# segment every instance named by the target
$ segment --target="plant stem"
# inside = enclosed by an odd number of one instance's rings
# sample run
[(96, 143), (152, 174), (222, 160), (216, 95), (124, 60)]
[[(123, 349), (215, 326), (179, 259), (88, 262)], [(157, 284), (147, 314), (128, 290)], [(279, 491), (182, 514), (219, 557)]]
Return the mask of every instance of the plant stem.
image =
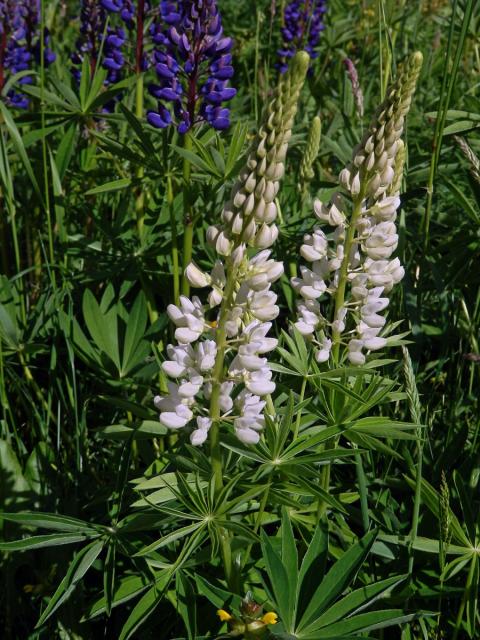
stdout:
[(174, 197), (172, 179), (170, 174), (167, 179), (167, 200), (169, 208), (170, 218), (172, 253), (173, 279), (173, 294), (174, 302), (177, 306), (179, 303), (180, 287), (179, 261), (178, 242), (174, 206)]
[(423, 447), (422, 434), (417, 431), (417, 461), (416, 478), (413, 515), (412, 520), (412, 526), (408, 551), (409, 555), (408, 572), (410, 576), (413, 574), (414, 552), (413, 546), (417, 536), (419, 518), (421, 502), (422, 472), (423, 462)]
[[(184, 226), (182, 283), (181, 290), (183, 295), (188, 296), (190, 292), (190, 285), (185, 275), (185, 271), (192, 259), (193, 234), (194, 230), (194, 221), (192, 209), (190, 181), (191, 173), (191, 162), (186, 158), (183, 159), (183, 185), (184, 207)], [(184, 133), (183, 146), (185, 150), (190, 151), (192, 147), (191, 133)]]
[[(47, 145), (46, 136), (42, 136), (42, 156), (44, 183), (44, 196), (45, 200), (44, 204), (47, 218), (48, 236), (49, 258), (50, 264), (54, 266), (54, 246), (50, 202), (50, 196), (47, 153)], [(44, 131), (46, 127), (45, 112), (45, 99), (44, 95), (45, 89), (45, 1), (41, 0), (41, 22), (40, 45), (40, 73), (41, 83), (40, 90), (41, 126)], [(56, 278), (55, 269), (50, 270), (52, 284), (55, 290), (56, 286)]]
[[(144, 167), (140, 166), (137, 170), (136, 175), (139, 185), (139, 189), (136, 200), (135, 209), (137, 229), (140, 245), (142, 248), (144, 241), (144, 228), (145, 206), (145, 200), (142, 182), (144, 175)], [(143, 74), (141, 71), (137, 73), (136, 86), (136, 107), (135, 112), (136, 116), (140, 121), (143, 117), (144, 105), (144, 83)]]
[[(295, 423), (294, 431), (293, 436), (293, 440), (297, 439), (300, 427), (301, 417), (302, 412), (298, 411)], [(304, 376), (302, 382), (301, 390), (300, 393), (299, 404), (303, 403), (306, 387), (307, 382), (307, 378), (308, 377)]]
[[(344, 256), (340, 270), (339, 281), (335, 297), (335, 308), (334, 319), (336, 320), (339, 312), (344, 305), (346, 286), (348, 278), (348, 266), (350, 258), (350, 253), (355, 234), (357, 220), (361, 213), (362, 203), (364, 199), (364, 185), (361, 189), (354, 202), (352, 215), (349, 222), (344, 248)], [(341, 335), (336, 329), (332, 334), (333, 340), (332, 354), (334, 363), (338, 364)]]
[(468, 599), (469, 599), (473, 584), (477, 561), (477, 554), (473, 552), (472, 557), (470, 564), (469, 571), (459, 610), (457, 616), (454, 633), (452, 640), (457, 640), (458, 636), (460, 632), (464, 613)]
[[(356, 472), (359, 491), (363, 529), (365, 533), (369, 531), (370, 527), (370, 522), (368, 508), (368, 494), (366, 476), (363, 466), (362, 457), (360, 453), (356, 450), (355, 454)], [(356, 449), (357, 445), (353, 445)]]

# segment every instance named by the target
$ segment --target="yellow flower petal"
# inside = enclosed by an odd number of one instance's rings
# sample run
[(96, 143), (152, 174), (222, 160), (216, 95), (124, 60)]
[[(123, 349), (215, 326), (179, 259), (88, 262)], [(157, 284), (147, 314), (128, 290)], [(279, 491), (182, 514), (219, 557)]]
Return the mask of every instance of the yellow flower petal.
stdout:
[(217, 609), (217, 614), (222, 622), (228, 621), (231, 620), (232, 617), (227, 611), (220, 609), (218, 611)]
[(267, 612), (262, 618), (262, 622), (267, 625), (272, 625), (276, 624), (278, 620), (278, 615), (274, 612)]

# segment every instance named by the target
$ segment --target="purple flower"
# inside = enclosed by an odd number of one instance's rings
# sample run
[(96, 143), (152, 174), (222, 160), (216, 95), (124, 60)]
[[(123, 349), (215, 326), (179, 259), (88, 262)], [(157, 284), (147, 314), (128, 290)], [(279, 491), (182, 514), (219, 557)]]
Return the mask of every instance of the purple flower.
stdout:
[[(80, 83), (81, 69), (84, 58), (89, 59), (90, 73), (93, 75), (99, 61), (101, 51), (103, 55), (101, 61), (102, 66), (107, 72), (105, 86), (117, 83), (121, 78), (125, 62), (123, 50), (126, 40), (126, 35), (124, 29), (120, 27), (107, 26), (107, 18), (106, 5), (116, 7), (115, 11), (119, 12), (121, 7), (116, 8), (120, 0), (83, 0), (80, 17), (81, 24), (80, 29), (80, 35), (76, 43), (76, 51), (70, 56), (74, 66), (73, 74), (77, 82)], [(114, 103), (109, 103), (103, 107), (106, 112), (113, 109)], [(124, 5), (123, 0), (120, 4)]]
[[(158, 20), (151, 26), (150, 33), (156, 47), (153, 56), (158, 83), (149, 86), (149, 93), (158, 100), (157, 110), (148, 112), (147, 119), (154, 127), (163, 128), (169, 125), (174, 115), (179, 133), (185, 133), (197, 123), (206, 122), (219, 131), (229, 127), (229, 109), (221, 105), (233, 98), (237, 91), (227, 84), (234, 74), (231, 52), (232, 40), (224, 36), (216, 0), (165, 0), (160, 3), (160, 14)], [(167, 110), (170, 117), (165, 116)]]
[(298, 50), (305, 50), (313, 60), (318, 57), (317, 47), (320, 39), (320, 35), (324, 28), (323, 20), (323, 16), (326, 11), (326, 0), (291, 0), (285, 7), (283, 19), (283, 26), (281, 30), (283, 41), (283, 45), (277, 52), (281, 60), (276, 64), (282, 74), (287, 70), (289, 59), (293, 57)]
[[(6, 83), (7, 76), (30, 70), (35, 59), (39, 62), (41, 48), (40, 17), (40, 0), (0, 0), (0, 91)], [(6, 97), (7, 103), (16, 108), (27, 108), (29, 103), (28, 97), (11, 89)], [(43, 34), (44, 42), (44, 64), (47, 66), (55, 60), (55, 54), (48, 48), (49, 34), (45, 29)], [(19, 80), (19, 84), (28, 84), (32, 81), (30, 76), (26, 75)]]

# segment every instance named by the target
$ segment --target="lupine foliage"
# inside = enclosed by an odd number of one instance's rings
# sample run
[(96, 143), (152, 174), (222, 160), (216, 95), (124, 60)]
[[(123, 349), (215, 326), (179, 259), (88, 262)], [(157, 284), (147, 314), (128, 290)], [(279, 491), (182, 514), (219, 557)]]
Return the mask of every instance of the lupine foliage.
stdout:
[(480, 163), (478, 77), (479, 6), (472, 0), (448, 2), (217, 0), (94, 0), (70, 1), (4, 0), (0, 5), (0, 545), (0, 628), (5, 639), (96, 638), (271, 638), (317, 640), (331, 638), (474, 639), (480, 636), (479, 361)]

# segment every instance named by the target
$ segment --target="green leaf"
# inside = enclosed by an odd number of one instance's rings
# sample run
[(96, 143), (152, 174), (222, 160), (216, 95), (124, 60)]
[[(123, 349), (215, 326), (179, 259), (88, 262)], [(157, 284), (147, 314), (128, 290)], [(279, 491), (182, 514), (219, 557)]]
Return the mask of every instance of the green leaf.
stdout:
[[(139, 350), (139, 345), (142, 341), (144, 337), (148, 320), (148, 316), (145, 298), (142, 291), (136, 299), (128, 319), (123, 349), (122, 366), (121, 374), (125, 375), (144, 360), (144, 353)], [(149, 349), (148, 343), (145, 343)]]
[(76, 554), (70, 564), (66, 574), (42, 614), (35, 628), (37, 628), (44, 624), (49, 617), (70, 597), (78, 584), (84, 576), (103, 549), (104, 542), (102, 540), (95, 541), (86, 546)]
[(135, 554), (135, 556), (144, 556), (163, 547), (196, 531), (202, 527), (205, 526), (203, 522), (195, 522), (195, 523), (179, 528), (172, 532), (164, 536), (155, 542), (145, 547), (140, 551)]
[(28, 512), (8, 513), (0, 513), (0, 520), (2, 519), (18, 523), (27, 526), (78, 533), (84, 531), (96, 532), (105, 528), (99, 525), (94, 525), (72, 517), (54, 514), (37, 512)]
[(7, 551), (26, 551), (41, 548), (81, 542), (93, 537), (97, 537), (101, 534), (97, 532), (86, 532), (83, 534), (51, 534), (34, 536), (14, 541), (6, 542), (0, 542), (0, 550)]
[(5, 125), (9, 131), (12, 141), (29, 177), (33, 187), (43, 208), (45, 206), (42, 192), (39, 187), (37, 180), (23, 143), (22, 138), (8, 109), (4, 103), (0, 101), (0, 111), (3, 117)]
[(328, 554), (328, 528), (324, 522), (320, 522), (315, 530), (313, 537), (308, 546), (301, 564), (298, 578), (297, 611), (297, 619), (301, 619), (316, 590), (319, 583), (323, 580)]
[(351, 616), (361, 609), (371, 604), (388, 592), (392, 590), (400, 583), (405, 580), (405, 576), (395, 576), (355, 590), (337, 602), (315, 621), (311, 628), (320, 629), (340, 620)]
[(403, 624), (418, 617), (418, 614), (406, 614), (400, 609), (386, 609), (362, 614), (340, 621), (321, 630), (309, 631), (301, 635), (302, 640), (336, 640), (340, 637), (350, 638), (359, 637), (354, 634), (382, 629), (390, 626)]
[(318, 587), (299, 623), (298, 630), (307, 630), (314, 622), (335, 600), (344, 590), (348, 586), (363, 563), (368, 554), (376, 536), (376, 531), (372, 531), (366, 535), (347, 551), (342, 556), (332, 567)]
[(84, 193), (86, 196), (91, 195), (95, 195), (108, 192), (111, 192), (127, 188), (131, 185), (131, 178), (125, 178), (121, 179), (117, 179), (91, 189)]
[(294, 594), (290, 590), (289, 578), (286, 569), (277, 553), (275, 551), (266, 533), (262, 529), (261, 536), (261, 540), (262, 554), (271, 585), (279, 615), (287, 629), (292, 628), (294, 621), (292, 615), (292, 603)]
[[(117, 312), (115, 306), (111, 306), (108, 310), (102, 311), (92, 292), (88, 289), (84, 292), (82, 308), (85, 320), (89, 332), (97, 347), (108, 356), (115, 365), (118, 371), (120, 371), (120, 358), (118, 340)], [(102, 299), (102, 306), (108, 291), (107, 289)]]
[(167, 583), (163, 581), (159, 584), (157, 583), (146, 592), (135, 606), (124, 625), (120, 634), (119, 640), (128, 640), (148, 618), (154, 611), (163, 599)]

